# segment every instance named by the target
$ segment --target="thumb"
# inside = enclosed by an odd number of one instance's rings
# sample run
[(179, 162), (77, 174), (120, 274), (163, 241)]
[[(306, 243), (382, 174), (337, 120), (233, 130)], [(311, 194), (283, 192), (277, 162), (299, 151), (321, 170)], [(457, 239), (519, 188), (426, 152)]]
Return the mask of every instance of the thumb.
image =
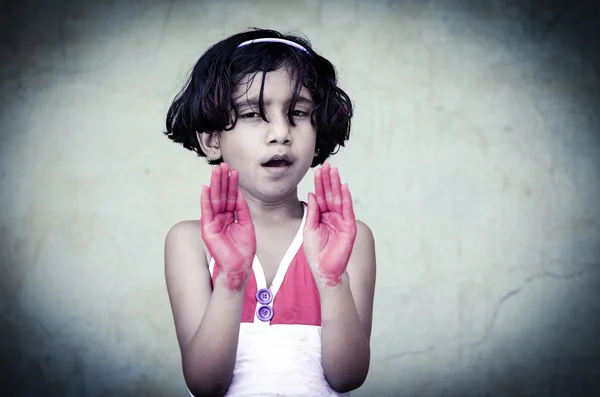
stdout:
[(320, 213), (318, 205), (316, 199), (315, 195), (313, 193), (309, 193), (308, 196), (307, 214), (306, 218), (305, 227), (306, 230), (314, 230), (318, 228), (320, 221)]
[(252, 225), (252, 221), (248, 205), (242, 194), (240, 190), (238, 190), (237, 193), (235, 212), (237, 219), (237, 223), (241, 225), (248, 225), (248, 224)]

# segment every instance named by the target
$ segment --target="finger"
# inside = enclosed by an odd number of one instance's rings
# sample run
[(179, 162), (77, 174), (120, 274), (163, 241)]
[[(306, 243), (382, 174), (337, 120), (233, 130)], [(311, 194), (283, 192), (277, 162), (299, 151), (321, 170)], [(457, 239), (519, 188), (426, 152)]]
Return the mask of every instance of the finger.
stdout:
[(337, 168), (331, 168), (330, 176), (331, 180), (332, 202), (331, 200), (332, 206), (329, 208), (333, 211), (340, 214), (342, 213), (342, 201), (341, 182), (339, 172)]
[(341, 187), (342, 201), (342, 205), (343, 219), (347, 221), (355, 221), (355, 214), (354, 214), (352, 198), (347, 184), (345, 184)]
[(211, 203), (209, 195), (209, 187), (205, 185), (202, 185), (201, 196), (201, 223), (206, 224), (210, 223), (213, 219), (213, 214), (211, 206)]
[(224, 162), (220, 164), (221, 175), (220, 198), (220, 212), (224, 212), (228, 204), (227, 199), (228, 187), (229, 177), (230, 179), (229, 170), (229, 165)]
[(320, 221), (320, 212), (315, 195), (309, 192), (308, 197), (307, 210), (307, 214), (305, 224), (305, 230), (315, 230), (318, 228)]
[(328, 163), (325, 163), (322, 168), (322, 175), (323, 187), (325, 195), (325, 200), (329, 211), (333, 211), (333, 200), (331, 180), (330, 173), (330, 167)]
[(319, 209), (320, 213), (327, 212), (327, 207), (323, 185), (322, 178), (323, 171), (321, 167), (315, 171), (314, 181), (315, 189), (315, 196)]
[(253, 225), (252, 222), (248, 205), (242, 194), (238, 188), (237, 194), (235, 210), (238, 225), (239, 224), (245, 226), (249, 225)]
[(230, 179), (229, 177), (227, 195), (226, 201), (227, 203), (226, 212), (233, 212), (236, 207), (238, 189), (239, 173), (235, 170), (231, 170)]
[(213, 215), (216, 214), (221, 213), (220, 204), (220, 199), (221, 171), (219, 166), (215, 166), (212, 171), (209, 191), (210, 193), (210, 199), (212, 210)]

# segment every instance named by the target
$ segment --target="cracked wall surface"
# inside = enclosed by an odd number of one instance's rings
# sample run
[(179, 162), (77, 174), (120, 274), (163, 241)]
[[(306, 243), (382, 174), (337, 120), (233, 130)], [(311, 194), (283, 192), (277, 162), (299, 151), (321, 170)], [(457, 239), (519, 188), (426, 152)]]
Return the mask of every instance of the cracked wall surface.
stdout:
[[(166, 110), (194, 62), (211, 43), (252, 25), (302, 33), (338, 68), (341, 84), (357, 106), (349, 144), (331, 159), (351, 188), (357, 216), (372, 228), (377, 242), (378, 271), (369, 379), (353, 396), (600, 396), (600, 109), (599, 14), (582, 1), (345, 1), (104, 1), (4, 1), (0, 13), (0, 204), (0, 396), (186, 396), (163, 271), (164, 235), (176, 221), (198, 218), (200, 186), (208, 180), (210, 166), (162, 135)], [(299, 187), (303, 198), (311, 188), (311, 171)]]

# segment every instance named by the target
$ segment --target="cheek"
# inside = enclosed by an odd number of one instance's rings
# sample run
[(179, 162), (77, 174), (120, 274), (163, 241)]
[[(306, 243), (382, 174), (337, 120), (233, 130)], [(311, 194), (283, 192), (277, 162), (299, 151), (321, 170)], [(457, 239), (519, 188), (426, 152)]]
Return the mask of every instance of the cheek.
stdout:
[(221, 144), (221, 154), (224, 160), (225, 161), (232, 166), (244, 167), (242, 166), (248, 163), (248, 161), (252, 161), (252, 148), (256, 146), (244, 138), (235, 136), (237, 137), (229, 137), (228, 139), (224, 139)]
[(314, 152), (316, 148), (316, 140), (317, 136), (316, 129), (309, 125), (299, 131), (298, 138), (298, 146), (302, 146), (303, 151), (305, 150)]
[(317, 133), (313, 131), (310, 137), (309, 143), (307, 151), (310, 152), (311, 156), (311, 162), (312, 160), (312, 159), (315, 155), (316, 149), (317, 151), (316, 141)]
[(314, 133), (312, 136), (306, 138), (309, 138), (303, 141), (301, 145), (298, 145), (296, 154), (298, 157), (298, 161), (302, 164), (302, 168), (303, 168), (307, 171), (309, 170), (311, 165), (314, 160), (316, 148), (316, 136)]

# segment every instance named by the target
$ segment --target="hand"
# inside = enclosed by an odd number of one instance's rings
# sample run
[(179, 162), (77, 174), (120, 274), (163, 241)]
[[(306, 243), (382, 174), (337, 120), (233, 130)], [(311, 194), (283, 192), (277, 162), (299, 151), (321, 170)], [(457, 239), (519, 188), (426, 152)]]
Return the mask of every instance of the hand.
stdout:
[(307, 215), (304, 230), (304, 248), (305, 254), (318, 284), (324, 284), (328, 286), (335, 286), (339, 284), (348, 264), (356, 236), (356, 222), (352, 204), (352, 199), (347, 184), (341, 185), (340, 177), (337, 168), (331, 168), (326, 162), (320, 169), (316, 170), (314, 178), (315, 194), (309, 193)]
[(210, 187), (202, 185), (201, 200), (201, 213), (202, 237), (209, 251), (222, 273), (226, 276), (227, 285), (230, 290), (239, 291), (245, 287), (256, 251), (256, 238), (253, 224), (247, 203), (238, 189), (239, 173), (235, 170), (230, 171), (227, 163), (222, 163), (218, 166), (213, 168), (211, 176)]

